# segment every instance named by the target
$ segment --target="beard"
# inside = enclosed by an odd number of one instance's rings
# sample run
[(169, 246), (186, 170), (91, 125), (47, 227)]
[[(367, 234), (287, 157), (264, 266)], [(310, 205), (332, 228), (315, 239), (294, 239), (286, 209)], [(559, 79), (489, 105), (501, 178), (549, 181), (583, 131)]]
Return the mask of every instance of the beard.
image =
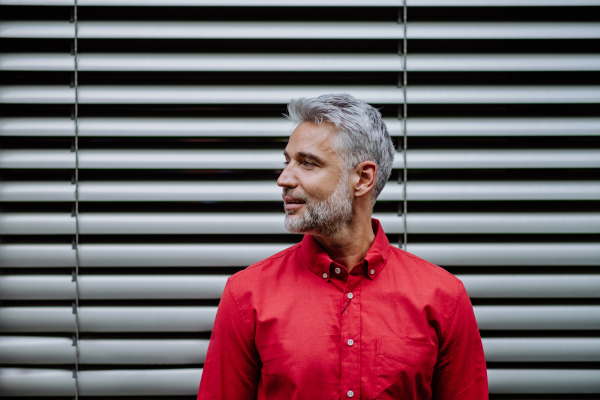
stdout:
[(305, 211), (299, 216), (295, 218), (293, 213), (286, 211), (286, 216), (284, 224), (286, 229), (292, 233), (300, 233), (331, 237), (345, 228), (351, 222), (354, 212), (354, 206), (348, 186), (345, 179), (341, 179), (338, 185), (332, 194), (328, 197), (324, 199), (313, 199), (305, 195), (299, 193), (295, 193), (291, 188), (284, 189), (283, 196), (289, 195), (305, 202)]

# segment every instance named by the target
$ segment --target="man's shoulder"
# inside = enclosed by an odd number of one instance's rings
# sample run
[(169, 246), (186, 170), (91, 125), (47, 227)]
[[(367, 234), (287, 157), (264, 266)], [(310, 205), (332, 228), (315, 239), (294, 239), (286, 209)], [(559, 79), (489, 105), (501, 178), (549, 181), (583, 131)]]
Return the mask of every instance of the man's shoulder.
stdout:
[(390, 246), (391, 248), (390, 255), (393, 255), (396, 263), (403, 268), (404, 274), (408, 275), (416, 281), (425, 283), (427, 287), (434, 289), (438, 289), (445, 287), (451, 290), (456, 290), (457, 285), (463, 285), (459, 279), (443, 268), (415, 255), (394, 246)]
[(257, 262), (238, 272), (231, 276), (228, 280), (230, 283), (235, 281), (238, 285), (241, 281), (249, 283), (267, 278), (270, 274), (275, 273), (290, 259), (288, 258), (292, 256), (301, 248), (301, 243), (298, 243), (283, 250), (267, 258)]

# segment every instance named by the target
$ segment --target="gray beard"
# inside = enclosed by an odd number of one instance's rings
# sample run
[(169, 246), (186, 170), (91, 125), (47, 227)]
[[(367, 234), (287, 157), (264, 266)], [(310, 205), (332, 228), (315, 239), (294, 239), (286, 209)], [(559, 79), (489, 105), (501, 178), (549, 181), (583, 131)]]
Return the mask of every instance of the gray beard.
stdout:
[(286, 229), (292, 233), (300, 233), (331, 237), (345, 228), (352, 219), (354, 212), (353, 202), (345, 179), (341, 179), (335, 190), (330, 196), (323, 200), (312, 200), (307, 197), (294, 193), (292, 189), (284, 189), (284, 195), (289, 195), (297, 198), (305, 202), (306, 209), (298, 218), (286, 211), (286, 216), (284, 224)]

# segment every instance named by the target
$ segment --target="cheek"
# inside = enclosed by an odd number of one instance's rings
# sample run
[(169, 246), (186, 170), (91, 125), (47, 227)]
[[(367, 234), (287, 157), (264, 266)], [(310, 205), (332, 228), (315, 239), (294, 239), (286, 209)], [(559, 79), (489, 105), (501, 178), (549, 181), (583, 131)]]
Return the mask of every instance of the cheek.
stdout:
[(307, 195), (313, 200), (322, 201), (328, 198), (332, 194), (335, 189), (335, 184), (322, 184), (316, 185), (311, 187), (306, 190)]
[(319, 171), (303, 171), (303, 173), (299, 175), (299, 182), (302, 189), (306, 195), (315, 200), (325, 200), (334, 192), (340, 183), (341, 173), (331, 173), (330, 171), (323, 170)]

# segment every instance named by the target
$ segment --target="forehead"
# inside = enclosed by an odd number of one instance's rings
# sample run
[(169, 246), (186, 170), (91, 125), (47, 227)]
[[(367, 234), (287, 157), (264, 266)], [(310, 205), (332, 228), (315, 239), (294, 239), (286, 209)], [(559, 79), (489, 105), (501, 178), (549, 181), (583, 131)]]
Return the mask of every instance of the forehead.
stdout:
[(309, 152), (325, 158), (333, 157), (337, 157), (334, 144), (334, 136), (336, 135), (333, 124), (329, 123), (323, 123), (319, 125), (309, 122), (303, 122), (293, 131), (286, 147), (286, 151), (291, 157), (294, 153)]

